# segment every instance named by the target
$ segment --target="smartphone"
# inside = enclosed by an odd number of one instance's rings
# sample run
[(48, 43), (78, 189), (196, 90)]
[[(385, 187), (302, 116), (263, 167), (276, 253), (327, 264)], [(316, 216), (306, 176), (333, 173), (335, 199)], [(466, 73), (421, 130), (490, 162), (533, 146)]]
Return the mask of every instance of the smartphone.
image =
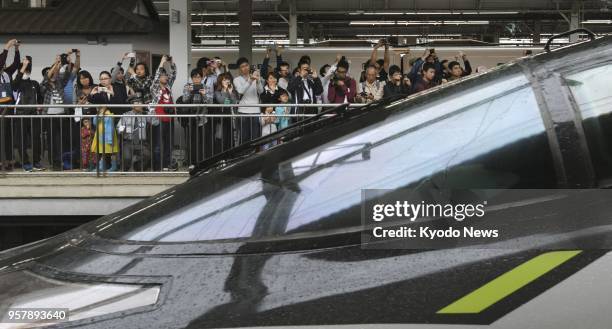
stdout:
[(435, 53), (435, 49), (433, 48), (431, 49), (430, 50), (430, 54), (434, 54)]
[(73, 54), (74, 53), (77, 53), (78, 51), (78, 49), (72, 49)]

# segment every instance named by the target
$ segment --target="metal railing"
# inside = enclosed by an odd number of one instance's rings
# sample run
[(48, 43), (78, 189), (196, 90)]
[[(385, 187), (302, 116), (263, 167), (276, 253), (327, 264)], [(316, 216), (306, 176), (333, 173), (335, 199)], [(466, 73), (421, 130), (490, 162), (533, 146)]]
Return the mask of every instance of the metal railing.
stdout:
[[(112, 105), (98, 104), (76, 105), (60, 104), (46, 105), (0, 105), (0, 172), (4, 174), (12, 170), (35, 171), (51, 171), (64, 173), (89, 172), (102, 176), (110, 172), (122, 173), (187, 171), (191, 166), (241, 144), (276, 131), (339, 104), (181, 104), (150, 105), (130, 104)], [(284, 107), (289, 113), (254, 114), (239, 113), (237, 108), (262, 108), (267, 107)], [(85, 114), (43, 114), (49, 108), (75, 109), (81, 108)], [(262, 146), (262, 151), (279, 143), (275, 141)], [(38, 114), (21, 114), (27, 109), (35, 109)], [(127, 109), (137, 109), (139, 113), (125, 114)], [(171, 109), (162, 113), (154, 113), (161, 108)], [(350, 104), (349, 107), (360, 107), (364, 104)]]

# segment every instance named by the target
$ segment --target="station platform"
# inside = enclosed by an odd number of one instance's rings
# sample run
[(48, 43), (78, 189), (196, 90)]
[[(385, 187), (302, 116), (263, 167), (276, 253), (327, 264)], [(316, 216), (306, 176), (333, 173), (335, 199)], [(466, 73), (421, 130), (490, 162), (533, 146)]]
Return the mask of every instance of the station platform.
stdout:
[(187, 180), (189, 176), (187, 172), (155, 173), (109, 173), (99, 176), (95, 173), (52, 172), (27, 173), (23, 172), (11, 172), (0, 176), (0, 216), (102, 216), (121, 209)]

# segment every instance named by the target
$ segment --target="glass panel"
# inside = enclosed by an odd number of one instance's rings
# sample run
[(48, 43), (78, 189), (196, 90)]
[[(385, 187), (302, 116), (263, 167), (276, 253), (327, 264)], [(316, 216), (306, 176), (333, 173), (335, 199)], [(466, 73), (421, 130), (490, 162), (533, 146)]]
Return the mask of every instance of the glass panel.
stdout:
[(392, 189), (416, 186), (428, 181), (439, 187), (478, 188), (551, 188), (557, 185), (545, 130), (533, 92), (522, 74), (507, 78), (414, 108), (409, 101), (395, 106), (400, 111), (382, 121), (330, 139), (327, 134), (314, 134), (303, 137), (320, 141), (319, 146), (292, 158), (284, 158), (282, 153), (270, 156), (259, 162), (248, 160), (222, 172), (199, 177), (153, 200), (153, 205), (132, 208), (117, 214), (101, 225), (100, 236), (127, 240), (174, 242), (239, 238), (267, 238), (296, 233), (325, 234), (325, 230), (357, 228), (360, 224), (360, 201), (362, 189)]
[[(56, 308), (69, 309), (69, 320), (71, 321), (113, 313), (143, 306), (154, 305), (157, 301), (161, 287), (152, 285), (99, 283), (83, 283), (63, 281), (47, 278), (28, 271), (17, 271), (0, 276), (0, 314), (6, 316), (8, 309), (21, 308)], [(19, 328), (25, 324), (0, 323), (0, 329), (11, 328)]]
[(582, 117), (582, 122), (596, 175), (599, 181), (601, 186), (610, 186), (612, 182), (612, 90), (612, 64), (607, 64), (601, 66), (568, 75), (565, 78), (577, 104)]

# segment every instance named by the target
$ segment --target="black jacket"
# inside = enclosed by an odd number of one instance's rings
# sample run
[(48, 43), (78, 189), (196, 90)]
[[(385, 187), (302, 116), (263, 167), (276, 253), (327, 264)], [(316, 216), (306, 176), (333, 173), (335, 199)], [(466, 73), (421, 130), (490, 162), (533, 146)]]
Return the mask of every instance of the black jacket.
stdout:
[[(43, 104), (44, 98), (41, 89), (40, 85), (37, 81), (29, 79), (23, 79), (23, 72), (18, 72), (12, 84), (13, 91), (19, 94), (18, 99), (18, 104), (29, 105), (39, 104)], [(18, 111), (18, 114), (35, 114), (37, 109), (22, 109)]]
[(297, 101), (298, 104), (302, 104), (306, 103), (311, 104), (316, 104), (316, 97), (323, 93), (323, 87), (320, 78), (308, 79), (308, 85), (312, 91), (313, 95), (309, 95), (310, 101), (308, 102), (304, 101), (305, 88), (303, 83), (303, 79), (298, 77), (291, 79), (287, 88), (289, 92), (293, 97), (293, 102)]
[(397, 95), (409, 95), (411, 92), (410, 87), (408, 86), (402, 81), (399, 86), (395, 85), (393, 82), (389, 81), (390, 82), (387, 82), (384, 88), (384, 98)]
[(276, 91), (272, 93), (271, 91), (266, 88), (264, 88), (264, 92), (260, 94), (260, 102), (263, 104), (276, 104), (280, 103), (279, 99), (281, 92), (285, 90), (284, 89), (280, 87), (277, 86), (277, 87)]

